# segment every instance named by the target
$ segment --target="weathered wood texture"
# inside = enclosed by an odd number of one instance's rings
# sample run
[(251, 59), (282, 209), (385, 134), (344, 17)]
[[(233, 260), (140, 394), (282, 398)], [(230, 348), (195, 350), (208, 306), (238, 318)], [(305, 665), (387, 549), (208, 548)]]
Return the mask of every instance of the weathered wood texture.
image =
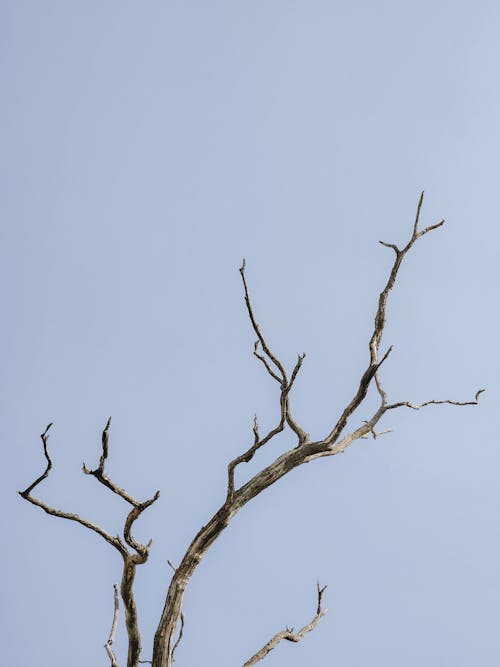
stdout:
[[(447, 404), (459, 406), (476, 405), (483, 390), (477, 391), (473, 400), (467, 401), (446, 400), (430, 400), (417, 404), (406, 401), (389, 402), (378, 372), (391, 352), (391, 347), (380, 357), (380, 347), (386, 320), (386, 308), (389, 295), (395, 284), (400, 267), (406, 255), (420, 238), (443, 225), (444, 220), (419, 231), (419, 221), (423, 199), (423, 192), (419, 200), (410, 240), (402, 249), (391, 243), (379, 242), (394, 251), (395, 255), (388, 279), (379, 296), (372, 333), (368, 344), (369, 361), (351, 401), (341, 410), (340, 415), (324, 438), (312, 442), (309, 434), (293, 417), (290, 404), (290, 394), (306, 355), (299, 355), (290, 375), (272, 350), (262, 332), (254, 313), (247, 284), (244, 260), (240, 271), (248, 315), (256, 338), (253, 353), (279, 387), (279, 418), (275, 427), (261, 436), (256, 417), (253, 426), (253, 442), (247, 450), (229, 462), (227, 469), (227, 487), (224, 501), (216, 513), (196, 534), (172, 576), (154, 639), (152, 660), (141, 660), (141, 640), (133, 591), (136, 566), (147, 561), (151, 544), (143, 545), (136, 541), (131, 532), (132, 525), (144, 510), (158, 499), (159, 492), (144, 502), (139, 502), (106, 476), (104, 468), (108, 453), (109, 419), (102, 434), (102, 452), (98, 468), (91, 470), (84, 465), (83, 472), (93, 477), (132, 506), (124, 524), (123, 537), (114, 537), (97, 525), (75, 514), (70, 514), (54, 508), (32, 496), (33, 489), (49, 475), (52, 464), (47, 447), (49, 425), (41, 436), (47, 465), (45, 472), (19, 495), (49, 514), (74, 521), (97, 533), (120, 552), (124, 562), (120, 589), (125, 611), (126, 626), (129, 642), (127, 667), (136, 667), (140, 663), (149, 663), (156, 667), (172, 667), (175, 653), (183, 634), (184, 618), (182, 609), (184, 594), (193, 574), (206, 552), (242, 507), (293, 469), (320, 457), (333, 456), (345, 451), (354, 441), (370, 436), (375, 438), (391, 429), (378, 432), (374, 429), (382, 417), (389, 411), (402, 407), (416, 410), (429, 405)], [(235, 489), (235, 469), (240, 464), (251, 461), (257, 452), (287, 427), (291, 430), (292, 440), (289, 449), (239, 488)], [(308, 632), (314, 629), (325, 612), (321, 609), (321, 599), (324, 589), (318, 586), (318, 604), (316, 614), (311, 622), (295, 634), (289, 629), (279, 632), (245, 663), (243, 667), (250, 667), (265, 657), (282, 639), (297, 642)], [(344, 433), (349, 419), (364, 400), (373, 381), (380, 399), (378, 407), (369, 419), (350, 431)], [(106, 646), (112, 667), (119, 667), (111, 648), (115, 632), (118, 609), (116, 603), (112, 630)]]

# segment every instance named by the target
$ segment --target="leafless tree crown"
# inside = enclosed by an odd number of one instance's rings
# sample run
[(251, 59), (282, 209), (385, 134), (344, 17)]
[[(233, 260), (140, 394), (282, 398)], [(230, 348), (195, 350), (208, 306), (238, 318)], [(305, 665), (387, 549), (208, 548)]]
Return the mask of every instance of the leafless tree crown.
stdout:
[[(147, 663), (155, 667), (171, 667), (184, 630), (183, 597), (193, 573), (208, 549), (244, 505), (293, 469), (317, 458), (335, 455), (345, 451), (356, 440), (370, 436), (375, 438), (391, 429), (377, 432), (376, 428), (381, 418), (389, 411), (402, 407), (418, 410), (429, 405), (448, 404), (458, 406), (477, 405), (483, 389), (477, 391), (473, 400), (466, 401), (430, 399), (417, 404), (406, 400), (390, 401), (383, 387), (379, 371), (391, 352), (391, 347), (381, 354), (380, 347), (385, 326), (387, 301), (403, 261), (418, 239), (444, 225), (444, 220), (420, 230), (419, 222), (423, 199), (423, 192), (420, 197), (410, 239), (403, 248), (381, 241), (382, 245), (394, 250), (394, 261), (387, 281), (379, 296), (373, 330), (369, 342), (369, 362), (349, 403), (344, 407), (323, 439), (312, 441), (309, 434), (295, 419), (291, 411), (290, 395), (306, 355), (299, 355), (290, 373), (271, 349), (257, 321), (249, 294), (244, 260), (240, 270), (246, 307), (252, 328), (256, 338), (253, 353), (278, 386), (279, 414), (276, 425), (266, 433), (261, 433), (256, 416), (253, 423), (251, 445), (227, 464), (227, 486), (223, 504), (194, 537), (179, 565), (175, 567), (168, 561), (173, 571), (155, 636), (150, 659), (142, 659), (141, 637), (133, 588), (137, 566), (147, 562), (152, 542), (141, 544), (132, 534), (133, 525), (139, 516), (159, 498), (159, 491), (146, 501), (139, 501), (109, 478), (105, 470), (109, 447), (110, 418), (102, 431), (102, 450), (98, 467), (91, 469), (83, 463), (83, 471), (125, 501), (131, 507), (125, 519), (122, 536), (113, 536), (98, 525), (76, 514), (57, 509), (31, 495), (34, 490), (50, 474), (52, 463), (47, 444), (51, 422), (40, 436), (47, 465), (44, 472), (19, 495), (51, 515), (76, 522), (97, 534), (118, 551), (123, 561), (120, 592), (124, 608), (128, 645), (127, 667)], [(239, 488), (235, 488), (235, 470), (241, 464), (250, 462), (257, 452), (288, 427), (293, 438), (289, 449)], [(321, 599), (326, 588), (317, 583), (317, 606), (313, 619), (296, 633), (290, 627), (278, 632), (243, 664), (250, 667), (260, 661), (283, 640), (297, 642), (317, 626), (324, 613)], [(371, 417), (352, 430), (345, 430), (348, 420), (364, 401), (373, 381), (378, 393), (379, 403)], [(111, 629), (105, 648), (112, 667), (120, 667), (112, 647), (118, 623), (119, 609), (118, 585), (114, 585), (114, 610)]]

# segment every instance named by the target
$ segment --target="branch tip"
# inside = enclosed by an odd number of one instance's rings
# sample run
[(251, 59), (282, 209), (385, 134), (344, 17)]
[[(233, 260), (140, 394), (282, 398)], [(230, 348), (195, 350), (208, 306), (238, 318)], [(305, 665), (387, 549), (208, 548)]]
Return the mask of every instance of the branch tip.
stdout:
[(393, 345), (391, 345), (388, 349), (383, 356), (381, 360), (377, 365), (377, 371), (380, 367), (388, 357), (392, 351), (393, 349)]
[(419, 219), (424, 197), (424, 191), (422, 191), (418, 202), (416, 216), (414, 226), (414, 236), (416, 236), (417, 232)]
[(243, 667), (251, 667), (265, 658), (267, 654), (277, 646), (283, 639), (292, 642), (297, 643), (309, 632), (315, 629), (321, 619), (326, 613), (321, 606), (321, 598), (327, 586), (321, 587), (317, 581), (317, 594), (318, 602), (316, 612), (312, 620), (308, 624), (303, 626), (296, 634), (293, 627), (285, 626), (285, 629), (277, 633), (256, 653), (246, 662)]
[(393, 249), (398, 256), (400, 252), (401, 252), (397, 245), (379, 240), (379, 243), (385, 247), (387, 247)]
[(53, 425), (53, 422), (50, 422), (46, 427), (44, 431), (41, 435), (42, 439), (44, 438), (48, 438), (48, 436), (47, 434), (50, 429)]

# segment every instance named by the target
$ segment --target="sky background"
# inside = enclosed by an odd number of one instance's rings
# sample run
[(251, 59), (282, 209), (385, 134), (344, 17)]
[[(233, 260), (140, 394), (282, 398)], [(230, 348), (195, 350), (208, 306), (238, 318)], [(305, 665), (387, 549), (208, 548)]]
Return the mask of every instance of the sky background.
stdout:
[[(394, 257), (378, 240), (404, 244), (409, 237), (420, 190), (427, 191), (421, 218), (425, 226), (446, 217), (446, 226), (421, 240), (407, 258), (390, 301), (383, 347), (395, 345), (381, 375), (391, 400), (471, 399), (478, 388), (488, 388), (479, 407), (391, 412), (380, 425), (394, 431), (380, 439), (359, 441), (345, 454), (299, 468), (244, 508), (202, 561), (185, 598), (186, 626), (176, 665), (240, 666), (277, 631), (309, 622), (315, 610), (315, 580), (327, 585), (325, 619), (300, 644), (283, 643), (262, 663), (271, 666), (490, 667), (499, 665), (500, 561), (497, 407), (500, 399), (498, 350), (500, 90), (500, 4), (493, 1), (230, 1), (68, 2), (11, 0), (0, 5), (2, 223), (1, 227), (2, 365), (2, 596), (5, 665), (109, 665), (104, 648), (112, 618), (112, 585), (122, 573), (119, 553), (81, 526), (48, 516), (16, 495), (45, 469), (39, 435), (50, 420), (53, 473), (35, 492), (48, 503), (98, 522), (114, 534), (121, 529), (127, 507), (79, 468), (99, 462), (101, 429), (112, 414), (109, 475), (133, 494), (145, 499), (161, 488), (161, 499), (136, 523), (137, 538), (154, 541), (149, 563), (138, 570), (136, 591), (146, 660), (171, 575), (167, 559), (177, 564), (192, 537), (224, 500), (226, 463), (249, 446), (254, 412), (264, 428), (274, 425), (279, 410), (277, 388), (252, 356), (253, 336), (245, 312), (238, 269), (244, 256), (255, 312), (274, 351), (290, 367), (300, 351), (308, 354), (292, 396), (297, 420), (316, 438), (326, 434), (352, 396), (366, 364), (376, 302)], [(282, 436), (237, 473), (240, 484), (295, 442)], [(122, 616), (115, 645), (123, 666), (126, 647)], [(354, 428), (370, 415), (375, 396), (349, 422)]]

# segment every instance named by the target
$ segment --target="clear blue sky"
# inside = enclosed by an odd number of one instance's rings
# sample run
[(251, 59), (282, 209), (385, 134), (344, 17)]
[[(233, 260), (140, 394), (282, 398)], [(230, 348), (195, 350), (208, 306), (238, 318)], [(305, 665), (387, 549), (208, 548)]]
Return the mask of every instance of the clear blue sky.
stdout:
[[(261, 1), (40, 2), (13, 0), (0, 3), (1, 68), (2, 310), (2, 561), (5, 578), (1, 600), (8, 665), (109, 665), (103, 647), (112, 617), (112, 585), (120, 576), (120, 558), (109, 546), (80, 527), (48, 516), (16, 496), (43, 468), (39, 434), (50, 420), (54, 474), (37, 492), (47, 502), (97, 521), (116, 534), (127, 509), (79, 468), (98, 461), (101, 428), (112, 414), (110, 475), (132, 493), (145, 498), (161, 488), (161, 499), (136, 525), (139, 539), (155, 539), (150, 562), (138, 571), (137, 594), (146, 660), (171, 573), (165, 561), (178, 562), (192, 536), (223, 500), (226, 462), (250, 444), (253, 413), (270, 427), (278, 410), (276, 388), (251, 356), (253, 338), (246, 318), (237, 268), (245, 255), (256, 312), (274, 350), (290, 365), (299, 351), (309, 353), (292, 398), (297, 416), (314, 437), (323, 436), (351, 397), (368, 358), (367, 347), (376, 301), (393, 257), (377, 240), (404, 243), (409, 234), (420, 190), (425, 188), (424, 225), (446, 217), (446, 226), (420, 242), (406, 262), (389, 307), (385, 345), (395, 344), (382, 375), (391, 399), (420, 401), (432, 398), (469, 399), (482, 385), (488, 389), (479, 408), (441, 408), (393, 413), (382, 424), (393, 432), (376, 441), (362, 440), (343, 456), (318, 461), (291, 474), (244, 509), (203, 561), (186, 596), (186, 627), (178, 665), (239, 666), (277, 630), (307, 622), (315, 609), (315, 580), (329, 585), (325, 602), (329, 611), (316, 631), (297, 645), (286, 642), (263, 662), (270, 667), (383, 665), (387, 667), (496, 667), (499, 663), (500, 560), (497, 407), (499, 403), (498, 312), (498, 179), (500, 144), (500, 4), (492, 1)], [(281, 439), (239, 473), (239, 481), (276, 457), (291, 440)], [(121, 623), (116, 649), (124, 656), (124, 629)], [(354, 427), (369, 415), (363, 408), (350, 422)]]

